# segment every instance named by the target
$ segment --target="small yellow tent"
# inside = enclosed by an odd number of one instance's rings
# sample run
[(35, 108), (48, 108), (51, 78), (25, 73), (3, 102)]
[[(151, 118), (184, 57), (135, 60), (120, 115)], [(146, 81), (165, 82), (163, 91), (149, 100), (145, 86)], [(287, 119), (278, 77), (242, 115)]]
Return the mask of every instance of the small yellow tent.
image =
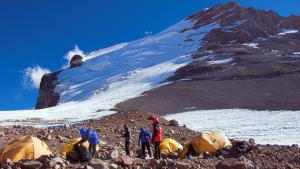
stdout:
[[(72, 140), (61, 148), (60, 153), (67, 153), (73, 150), (73, 146), (82, 139), (80, 138), (76, 138)], [(88, 149), (89, 145), (89, 142), (87, 141), (83, 143), (83, 147), (87, 149)], [(97, 151), (99, 151), (100, 150), (99, 145), (97, 145), (96, 150)]]
[(196, 153), (200, 154), (201, 153), (205, 152), (216, 153), (218, 150), (223, 148), (229, 145), (231, 145), (231, 143), (228, 138), (224, 135), (224, 133), (217, 131), (203, 131), (205, 132), (201, 132), (200, 135), (197, 136), (191, 140), (186, 144), (185, 145), (183, 150), (180, 154), (179, 156), (181, 159), (185, 157), (185, 156), (188, 152), (188, 148), (191, 144), (192, 145)]
[(11, 142), (2, 149), (0, 151), (0, 163), (2, 163), (11, 158), (12, 162), (17, 162), (20, 160), (25, 158), (30, 159), (36, 159), (44, 155), (49, 155), (53, 153), (51, 151), (47, 144), (35, 137), (29, 136), (22, 136), (24, 137), (20, 137), (15, 140)]
[(174, 152), (178, 150), (182, 150), (183, 148), (183, 146), (179, 143), (173, 139), (169, 138), (165, 138), (160, 145), (160, 150), (162, 154), (168, 154), (172, 152)]

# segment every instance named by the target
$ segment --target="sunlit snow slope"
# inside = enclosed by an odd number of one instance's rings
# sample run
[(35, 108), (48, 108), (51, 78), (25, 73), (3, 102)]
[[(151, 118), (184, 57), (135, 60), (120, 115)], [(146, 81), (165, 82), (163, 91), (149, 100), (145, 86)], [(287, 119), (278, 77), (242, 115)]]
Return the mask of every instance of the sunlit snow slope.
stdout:
[(74, 122), (98, 117), (112, 113), (109, 109), (114, 107), (114, 105), (130, 98), (137, 97), (143, 92), (163, 84), (166, 79), (172, 75), (179, 68), (187, 64), (192, 60), (191, 55), (194, 52), (200, 47), (202, 38), (211, 30), (219, 27), (219, 23), (213, 23), (202, 27), (198, 29), (192, 29), (181, 33), (182, 30), (191, 28), (194, 24), (192, 20), (183, 20), (162, 32), (155, 35), (146, 37), (129, 43), (124, 43), (107, 48), (92, 52), (86, 56), (86, 60), (82, 66), (62, 71), (58, 76), (58, 84), (55, 89), (60, 95), (60, 104), (56, 107), (39, 110), (13, 111), (0, 112), (1, 125), (14, 124), (41, 125), (56, 124), (68, 122)]
[[(190, 55), (200, 47), (201, 39), (212, 29), (218, 27), (218, 24), (211, 24), (196, 30), (191, 30), (183, 33), (179, 33), (184, 29), (193, 27), (193, 21), (184, 20), (164, 31), (154, 36), (149, 36), (133, 42), (120, 44), (104, 50), (100, 50), (95, 52), (91, 52), (83, 66), (77, 68), (66, 70), (59, 74), (59, 84), (56, 88), (56, 90), (60, 95), (60, 102), (77, 101), (84, 100), (90, 97), (96, 96), (105, 91), (115, 88), (123, 88), (124, 91), (120, 90), (120, 94), (118, 97), (122, 100), (130, 98), (134, 95), (137, 96), (143, 91), (147, 90), (157, 85), (171, 75), (178, 68), (188, 63), (191, 59)], [(133, 84), (128, 85), (128, 81)], [(188, 39), (194, 39), (192, 40), (186, 41)]]
[(210, 130), (217, 130), (224, 131), (227, 136), (231, 138), (240, 139), (244, 140), (245, 139), (254, 138), (257, 143), (264, 144), (284, 144), (288, 145), (295, 144), (300, 144), (300, 131), (299, 129), (300, 111), (258, 111), (242, 109), (222, 109), (218, 110), (212, 110), (192, 111), (175, 114), (170, 114), (165, 117), (169, 120), (174, 119), (178, 120), (180, 124), (184, 124), (188, 127), (192, 129), (197, 131)]

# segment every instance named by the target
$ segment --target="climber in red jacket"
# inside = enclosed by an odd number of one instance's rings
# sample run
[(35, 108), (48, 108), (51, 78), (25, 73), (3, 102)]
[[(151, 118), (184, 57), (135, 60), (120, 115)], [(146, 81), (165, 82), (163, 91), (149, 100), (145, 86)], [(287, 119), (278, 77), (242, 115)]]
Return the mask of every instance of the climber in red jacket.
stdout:
[(160, 144), (162, 141), (162, 137), (163, 133), (162, 129), (159, 125), (158, 118), (154, 116), (152, 116), (152, 123), (153, 127), (152, 132), (152, 142), (154, 145), (154, 157), (155, 159), (159, 159), (161, 158), (160, 149)]

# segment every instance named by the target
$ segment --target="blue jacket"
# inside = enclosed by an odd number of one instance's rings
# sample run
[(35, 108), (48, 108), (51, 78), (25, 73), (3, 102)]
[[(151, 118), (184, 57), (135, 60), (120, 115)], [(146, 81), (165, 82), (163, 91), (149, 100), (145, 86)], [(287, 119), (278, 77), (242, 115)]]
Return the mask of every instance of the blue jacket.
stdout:
[(95, 145), (99, 144), (100, 140), (99, 137), (96, 132), (92, 131), (89, 131), (89, 134), (88, 141), (90, 145)]
[(139, 142), (144, 143), (150, 142), (150, 141), (152, 137), (149, 131), (146, 130), (142, 128), (139, 135), (139, 139), (138, 143), (141, 143)]
[(80, 132), (82, 138), (80, 142), (82, 142), (82, 143), (86, 141), (88, 141), (90, 145), (95, 145), (99, 144), (100, 140), (100, 139), (96, 132), (90, 130), (84, 129), (86, 130), (81, 129)]

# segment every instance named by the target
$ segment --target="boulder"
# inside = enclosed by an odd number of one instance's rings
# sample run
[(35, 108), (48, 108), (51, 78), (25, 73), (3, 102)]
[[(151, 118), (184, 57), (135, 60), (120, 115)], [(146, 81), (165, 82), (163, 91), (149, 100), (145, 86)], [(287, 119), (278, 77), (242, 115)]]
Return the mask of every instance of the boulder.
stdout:
[(0, 164), (0, 168), (7, 168), (7, 169), (11, 168), (12, 165), (13, 167), (13, 163), (10, 159), (6, 159), (6, 161), (2, 164)]
[(133, 165), (134, 163), (134, 159), (128, 156), (121, 156), (122, 165), (124, 166), (128, 166), (126, 167)]
[(70, 68), (78, 67), (82, 65), (83, 63), (83, 56), (79, 55), (74, 55), (70, 61)]
[(131, 123), (135, 123), (135, 120), (133, 119), (129, 119), (130, 124)]
[(52, 139), (52, 138), (50, 134), (46, 136), (45, 139), (47, 141), (53, 140)]
[(84, 169), (94, 169), (94, 168), (88, 165), (86, 165), (85, 164)]
[(108, 164), (100, 159), (92, 159), (89, 163), (89, 165), (95, 169), (109, 169)]
[(156, 168), (159, 164), (159, 161), (155, 159), (151, 159), (150, 161), (150, 165), (152, 168)]
[(174, 130), (170, 130), (170, 134), (172, 135), (176, 133), (175, 132)]
[(216, 167), (216, 169), (254, 169), (254, 167), (252, 161), (248, 160), (245, 158), (244, 158), (241, 160), (234, 158), (229, 158), (227, 159), (226, 159), (219, 163)]
[(175, 126), (175, 127), (179, 126), (179, 122), (173, 119), (174, 120), (170, 120), (169, 122), (169, 126)]
[(109, 158), (111, 159), (115, 159), (119, 157), (119, 153), (118, 150), (112, 150), (114, 151), (110, 151), (109, 154)]
[(0, 137), (5, 137), (5, 133), (4, 132), (0, 132)]
[(109, 164), (109, 169), (118, 169), (118, 165), (113, 163)]
[(34, 161), (27, 161), (23, 163), (21, 163), (21, 168), (24, 169), (40, 169), (43, 165), (41, 162), (33, 160)]
[(48, 166), (49, 166), (50, 160), (51, 162), (51, 157), (47, 155), (44, 155), (38, 158), (39, 163), (40, 161), (43, 165)]
[(189, 169), (193, 166), (191, 164), (182, 162), (176, 162), (174, 166), (176, 167), (174, 168), (181, 169)]
[(163, 167), (168, 166), (168, 161), (165, 159), (161, 161), (159, 165)]
[(61, 166), (62, 165), (65, 163), (65, 160), (59, 157), (56, 157), (52, 159), (49, 163), (49, 164), (51, 167), (55, 167), (57, 165)]

